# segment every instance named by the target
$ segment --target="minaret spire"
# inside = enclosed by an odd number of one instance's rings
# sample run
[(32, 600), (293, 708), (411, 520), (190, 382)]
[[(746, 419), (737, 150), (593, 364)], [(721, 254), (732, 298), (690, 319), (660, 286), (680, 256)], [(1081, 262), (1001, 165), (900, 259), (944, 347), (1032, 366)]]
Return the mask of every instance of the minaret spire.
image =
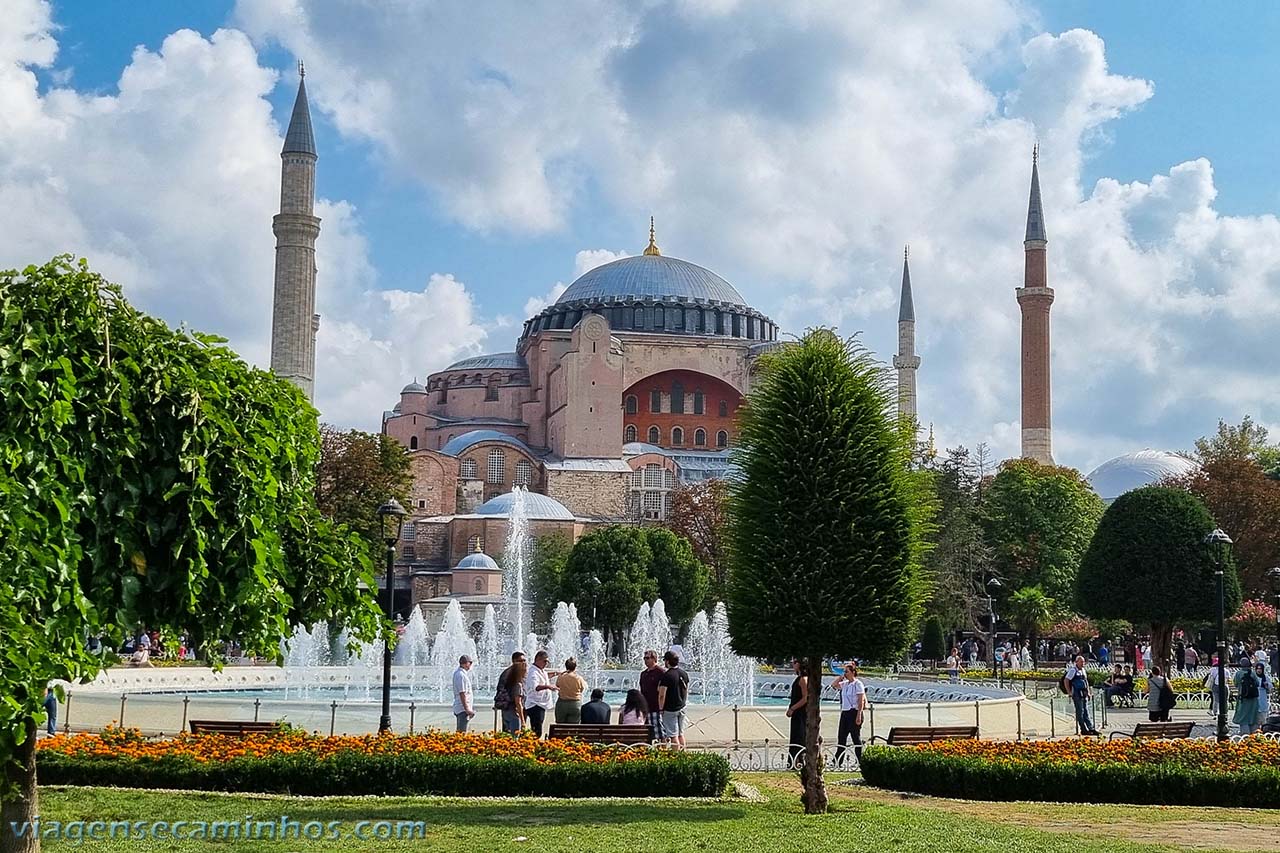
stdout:
[(916, 374), (921, 362), (920, 357), (915, 352), (915, 319), (909, 265), (909, 245), (904, 247), (904, 256), (898, 324), (898, 351), (893, 360), (893, 366), (897, 369), (898, 405), (900, 417), (917, 420)]
[(1022, 319), (1021, 352), (1021, 429), (1022, 456), (1047, 464), (1053, 464), (1051, 435), (1050, 328), (1050, 309), (1054, 299), (1054, 290), (1047, 285), (1047, 240), (1038, 172), (1038, 143), (1033, 149), (1033, 163), (1024, 248), (1025, 257), (1024, 286), (1016, 289)]
[(316, 148), (304, 80), (306, 68), (299, 61), (299, 86), (281, 154), (282, 168), (280, 213), (273, 218), (273, 231), (277, 239), (274, 285), (271, 355), (271, 368), (276, 374), (293, 382), (311, 399), (313, 395), (315, 366), (315, 338), (320, 318), (315, 312), (315, 242), (319, 232), (320, 219), (314, 215)]

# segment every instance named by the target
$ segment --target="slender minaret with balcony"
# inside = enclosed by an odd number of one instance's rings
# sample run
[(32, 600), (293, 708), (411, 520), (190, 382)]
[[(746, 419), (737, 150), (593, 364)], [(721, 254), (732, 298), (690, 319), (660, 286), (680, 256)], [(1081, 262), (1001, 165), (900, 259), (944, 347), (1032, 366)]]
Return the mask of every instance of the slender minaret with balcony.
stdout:
[(1050, 329), (1050, 309), (1054, 299), (1054, 292), (1047, 284), (1047, 242), (1038, 173), (1038, 145), (1033, 150), (1033, 166), (1024, 247), (1025, 255), (1024, 286), (1016, 289), (1016, 295), (1021, 311), (1021, 436), (1022, 457), (1053, 465), (1051, 434)]
[(300, 82), (282, 152), (281, 211), (273, 219), (273, 231), (277, 239), (274, 278), (273, 316), (271, 347), (271, 368), (277, 375), (294, 383), (312, 400), (314, 390), (315, 344), (320, 318), (315, 312), (316, 275), (315, 245), (320, 229), (320, 219), (314, 215), (316, 149), (305, 87), (305, 68), (299, 63)]
[(893, 359), (893, 365), (897, 371), (898, 409), (900, 418), (917, 419), (917, 401), (916, 378), (921, 359), (915, 352), (915, 320), (909, 266), (909, 247), (905, 247), (898, 324), (898, 350)]

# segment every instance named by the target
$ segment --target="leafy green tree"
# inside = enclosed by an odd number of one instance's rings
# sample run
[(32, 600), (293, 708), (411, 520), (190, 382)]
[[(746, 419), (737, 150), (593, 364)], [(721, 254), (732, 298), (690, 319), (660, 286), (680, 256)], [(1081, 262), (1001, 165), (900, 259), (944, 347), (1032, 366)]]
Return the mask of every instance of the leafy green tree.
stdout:
[(689, 540), (695, 555), (707, 568), (710, 574), (707, 596), (702, 606), (708, 609), (715, 603), (724, 599), (730, 562), (726, 553), (728, 488), (727, 482), (722, 477), (683, 485), (672, 493), (670, 510), (665, 524), (672, 532)]
[(997, 573), (1006, 578), (1006, 588), (1014, 589), (1038, 585), (1049, 597), (1065, 602), (1071, 598), (1080, 561), (1089, 544), (1104, 510), (1102, 501), (1076, 470), (1060, 466), (1044, 465), (1029, 459), (1016, 459), (1004, 462), (984, 494), (982, 512), (987, 541), (994, 553), (993, 565)]
[(358, 532), (374, 547), (382, 548), (378, 507), (393, 498), (406, 506), (410, 506), (409, 493), (411, 483), (410, 460), (403, 446), (388, 436), (355, 430), (343, 431), (329, 425), (320, 425), (320, 455), (316, 479), (316, 503), (322, 513), (335, 522), (347, 525)]
[(966, 448), (948, 449), (945, 457), (930, 470), (938, 503), (937, 524), (931, 536), (932, 547), (926, 558), (927, 575), (931, 582), (927, 610), (938, 615), (947, 628), (965, 627), (976, 630), (987, 609), (982, 583), (989, 576), (992, 563), (992, 551), (987, 545), (981, 524), (981, 460), (973, 458)]
[(944, 659), (947, 654), (945, 633), (941, 621), (935, 616), (931, 616), (925, 621), (922, 640), (921, 656), (926, 659), (936, 661)]
[(1247, 460), (1255, 463), (1274, 478), (1280, 476), (1280, 446), (1270, 442), (1267, 428), (1253, 421), (1251, 417), (1246, 414), (1238, 427), (1219, 420), (1217, 431), (1214, 435), (1200, 438), (1195, 443), (1195, 453), (1201, 465), (1224, 460)]
[(1037, 585), (1016, 590), (1009, 598), (1007, 609), (1010, 615), (1010, 621), (1018, 632), (1027, 640), (1034, 659), (1038, 652), (1038, 639), (1052, 621), (1057, 609), (1057, 603)]
[[(614, 648), (618, 647), (624, 633), (630, 626), (641, 604), (658, 597), (658, 583), (650, 571), (652, 552), (644, 528), (617, 525), (595, 530), (585, 535), (573, 546), (566, 563), (561, 588), (565, 599), (578, 604), (579, 614), (586, 628), (599, 628)], [(589, 608), (593, 603), (595, 612), (594, 624)]]
[(662, 527), (645, 527), (644, 531), (652, 556), (649, 572), (656, 580), (658, 587), (658, 595), (663, 601), (669, 618), (673, 624), (682, 623), (690, 619), (704, 602), (709, 584), (709, 574), (707, 568), (696, 557), (689, 541)]
[(544, 622), (549, 619), (558, 601), (567, 599), (562, 589), (569, 555), (573, 548), (573, 541), (564, 533), (553, 533), (537, 537), (534, 542), (530, 562), (529, 583), (531, 596), (535, 606), (535, 621)]
[[(801, 661), (811, 697), (819, 696), (825, 656), (883, 661), (897, 656), (916, 635), (924, 592), (922, 574), (925, 529), (932, 506), (927, 479), (910, 471), (914, 437), (911, 425), (898, 422), (885, 369), (855, 340), (843, 341), (829, 330), (819, 329), (762, 357), (747, 403), (740, 412), (740, 435), (736, 457), (742, 476), (731, 484), (731, 536), (733, 559), (727, 603), (732, 640), (738, 653), (767, 658), (794, 658)], [(824, 813), (827, 803), (819, 741), (820, 704), (813, 700), (806, 706), (807, 736), (801, 774), (805, 812)]]
[(115, 642), (133, 625), (186, 632), (210, 655), (233, 638), (249, 653), (273, 657), (290, 626), (325, 619), (345, 622), (359, 637), (372, 639), (378, 622), (377, 607), (360, 585), (373, 586), (368, 550), (358, 536), (334, 526), (316, 509), (314, 492), (318, 437), (314, 410), (291, 384), (244, 364), (216, 338), (174, 329), (129, 307), (118, 288), (65, 256), (40, 267), (0, 273), (0, 542), (0, 620), (6, 650), (0, 661), (0, 752), (0, 826), (36, 814), (35, 735), (45, 685), (54, 678), (75, 682), (96, 676), (102, 661), (85, 648), (88, 636), (102, 635)]
[[(1218, 600), (1215, 557), (1202, 540), (1216, 526), (1207, 508), (1198, 498), (1180, 489), (1153, 485), (1126, 493), (1115, 500), (1107, 510), (1080, 567), (1077, 583), (1077, 603), (1090, 616), (1125, 620), (1151, 626), (1153, 662), (1167, 666), (1175, 624), (1216, 621)], [(1224, 572), (1227, 616), (1233, 614), (1240, 606), (1242, 595), (1234, 563), (1228, 556)]]

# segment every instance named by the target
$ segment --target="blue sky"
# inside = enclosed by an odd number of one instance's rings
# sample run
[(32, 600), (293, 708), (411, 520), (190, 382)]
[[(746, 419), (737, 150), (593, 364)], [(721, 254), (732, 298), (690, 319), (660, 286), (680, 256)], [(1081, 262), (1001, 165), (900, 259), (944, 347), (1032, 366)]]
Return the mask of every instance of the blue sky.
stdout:
[[(1055, 420), (1060, 460), (1086, 469), (1115, 453), (1147, 445), (1186, 449), (1196, 437), (1246, 413), (1280, 427), (1267, 317), (1280, 301), (1280, 246), (1273, 254), (1280, 189), (1272, 162), (1278, 119), (1268, 100), (1280, 82), (1269, 53), (1280, 30), (1280, 7), (1261, 5), (1232, 17), (1198, 4), (1018, 3), (1012, 0), (882, 6), (864, 17), (840, 2), (795, 3), (782, 12), (759, 0), (525, 3), (472, 9), (424, 2), (391, 7), (351, 0), (15, 2), (31, 13), (14, 44), (0, 39), (0, 64), (34, 74), (35, 92), (18, 75), (0, 79), (0, 106), (34, 122), (26, 143), (0, 135), (0, 184), (21, 227), (0, 238), (0, 264), (63, 249), (87, 253), (149, 310), (225, 334), (249, 359), (263, 359), (270, 287), (270, 211), (279, 182), (271, 161), (294, 97), (296, 54), (305, 54), (320, 156), (322, 359), (318, 401), (327, 420), (371, 428), (400, 385), (467, 354), (510, 349), (525, 312), (592, 263), (642, 248), (650, 212), (666, 252), (713, 268), (788, 329), (833, 322), (891, 355), (901, 243), (911, 242), (921, 356), (921, 412), (946, 444), (989, 442), (1000, 457), (1017, 451), (1016, 303), (1030, 141), (1041, 140), (1055, 307)], [(164, 233), (185, 215), (195, 223), (187, 236)]]

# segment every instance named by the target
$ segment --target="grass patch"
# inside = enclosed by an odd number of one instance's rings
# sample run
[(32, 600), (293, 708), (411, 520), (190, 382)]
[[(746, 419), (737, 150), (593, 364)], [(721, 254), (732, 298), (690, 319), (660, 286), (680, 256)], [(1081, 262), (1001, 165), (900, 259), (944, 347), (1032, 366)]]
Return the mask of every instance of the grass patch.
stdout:
[[(108, 840), (86, 841), (81, 848), (107, 851), (168, 850), (181, 852), (238, 849), (269, 851), (319, 850), (368, 851), (428, 850), (470, 852), (511, 846), (532, 851), (565, 851), (639, 849), (651, 853), (666, 851), (731, 851), (735, 853), (877, 849), (912, 851), (1034, 851), (1040, 853), (1121, 853), (1169, 849), (1169, 845), (1147, 846), (1098, 835), (1094, 826), (1082, 825), (1080, 833), (1047, 831), (927, 806), (920, 802), (900, 801), (832, 785), (832, 813), (814, 819), (801, 814), (793, 778), (782, 774), (748, 774), (740, 777), (763, 792), (767, 802), (651, 800), (640, 801), (348, 797), (311, 799), (256, 795), (156, 792), (117, 789), (48, 787), (41, 790), (44, 821), (243, 821), (248, 814), (261, 821), (277, 821), (283, 814), (296, 821), (341, 822), (343, 837), (337, 840), (165, 841)], [(404, 840), (356, 840), (349, 835), (359, 820), (426, 821), (426, 836)], [(46, 851), (78, 849), (74, 843), (47, 840)], [(1079, 806), (1061, 806), (1058, 817), (1079, 816)]]

